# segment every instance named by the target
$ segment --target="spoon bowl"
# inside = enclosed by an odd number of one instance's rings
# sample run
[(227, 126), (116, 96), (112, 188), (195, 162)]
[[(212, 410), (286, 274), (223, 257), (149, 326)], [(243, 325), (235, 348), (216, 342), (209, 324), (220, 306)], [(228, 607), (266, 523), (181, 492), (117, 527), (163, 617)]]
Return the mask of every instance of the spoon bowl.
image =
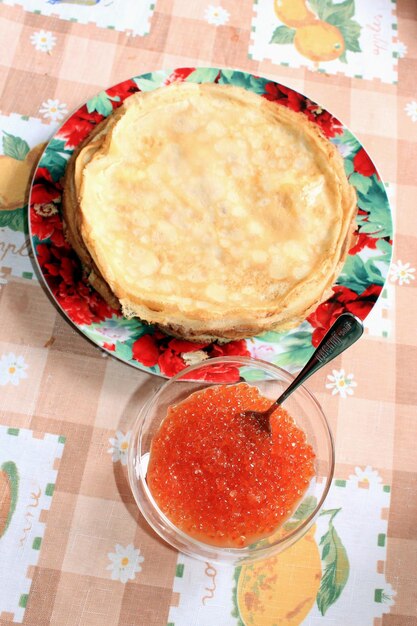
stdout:
[(260, 425), (261, 429), (266, 431), (271, 435), (271, 426), (270, 419), (276, 409), (301, 385), (313, 374), (334, 359), (359, 339), (363, 333), (363, 324), (357, 317), (349, 313), (345, 313), (340, 315), (326, 334), (313, 354), (308, 362), (289, 386), (267, 410), (262, 412), (254, 411), (247, 411), (241, 414), (246, 418), (255, 420)]

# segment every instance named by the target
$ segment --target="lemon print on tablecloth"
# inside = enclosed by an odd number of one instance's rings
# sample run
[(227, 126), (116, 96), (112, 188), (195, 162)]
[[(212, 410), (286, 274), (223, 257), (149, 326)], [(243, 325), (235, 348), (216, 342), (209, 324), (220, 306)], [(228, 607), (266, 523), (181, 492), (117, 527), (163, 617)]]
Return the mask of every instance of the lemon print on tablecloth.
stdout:
[(270, 558), (241, 568), (237, 586), (237, 604), (241, 620), (245, 626), (273, 626), (277, 625), (294, 626), (300, 625), (314, 605), (319, 588), (322, 574), (320, 553), (314, 537), (315, 525), (298, 542), (280, 554)]
[(297, 29), (294, 39), (294, 44), (299, 53), (308, 58), (314, 61), (330, 61), (339, 57), (345, 52), (345, 43), (342, 34), (338, 28), (325, 22), (317, 21), (316, 23)]
[(16, 507), (18, 495), (19, 476), (17, 468), (14, 462), (9, 461), (2, 464), (0, 468), (0, 538), (4, 535), (9, 525)]
[(31, 149), (25, 140), (4, 132), (3, 135), (3, 150), (4, 154), (0, 156), (0, 211), (13, 210), (24, 207), (27, 201), (29, 186), (35, 167), (46, 144), (41, 143)]
[(331, 0), (274, 0), (274, 8), (276, 16), (283, 24), (274, 29), (270, 43), (281, 44), (293, 44), (298, 53), (316, 63), (332, 61), (338, 59), (342, 62), (347, 63), (346, 51), (361, 52), (359, 41), (361, 29), (360, 24), (352, 18), (355, 13), (355, 0), (347, 0), (337, 3)]
[(315, 15), (307, 6), (305, 0), (274, 0), (274, 12), (283, 24), (293, 28), (298, 28), (312, 23), (317, 19)]
[[(304, 536), (289, 548), (271, 558), (248, 565), (244, 565), (235, 569), (234, 610), (233, 615), (238, 618), (237, 626), (300, 626), (315, 604), (322, 615), (336, 602), (342, 593), (348, 580), (350, 567), (345, 547), (334, 525), (334, 521), (341, 509), (321, 510), (320, 517), (325, 517), (327, 521), (327, 530), (321, 537), (318, 544), (315, 537), (316, 531), (315, 523)], [(283, 533), (290, 532), (299, 526), (315, 509), (317, 502), (315, 497), (309, 495), (300, 505), (291, 519), (283, 525)]]

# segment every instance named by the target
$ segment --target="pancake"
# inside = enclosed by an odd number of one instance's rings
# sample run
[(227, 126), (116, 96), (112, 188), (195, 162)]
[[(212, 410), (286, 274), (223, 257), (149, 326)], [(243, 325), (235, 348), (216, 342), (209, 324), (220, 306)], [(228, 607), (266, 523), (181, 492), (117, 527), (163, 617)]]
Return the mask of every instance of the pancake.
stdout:
[(214, 84), (176, 83), (151, 92), (134, 94), (90, 135), (70, 159), (64, 183), (64, 218), (68, 238), (88, 272), (91, 284), (113, 305), (120, 303), (124, 315), (156, 324), (170, 334), (196, 341), (229, 340), (255, 335), (267, 330), (286, 330), (299, 324), (327, 295), (342, 267), (351, 242), (357, 198), (345, 175), (342, 157), (316, 126), (299, 113), (240, 88)]

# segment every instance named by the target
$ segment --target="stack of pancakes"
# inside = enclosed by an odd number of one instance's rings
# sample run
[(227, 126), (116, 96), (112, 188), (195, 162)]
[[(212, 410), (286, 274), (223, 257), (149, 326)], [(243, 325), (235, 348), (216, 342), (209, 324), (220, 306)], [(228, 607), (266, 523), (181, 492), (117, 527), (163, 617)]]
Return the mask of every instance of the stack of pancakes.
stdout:
[(176, 83), (151, 92), (135, 94), (93, 131), (70, 158), (65, 177), (63, 208), (67, 237), (87, 271), (90, 283), (113, 306), (120, 306), (126, 317), (136, 316), (145, 321), (159, 325), (167, 333), (195, 341), (230, 340), (256, 335), (267, 330), (286, 330), (299, 324), (325, 298), (341, 269), (351, 243), (357, 198), (345, 175), (342, 158), (317, 127), (302, 115), (240, 88), (214, 84)]

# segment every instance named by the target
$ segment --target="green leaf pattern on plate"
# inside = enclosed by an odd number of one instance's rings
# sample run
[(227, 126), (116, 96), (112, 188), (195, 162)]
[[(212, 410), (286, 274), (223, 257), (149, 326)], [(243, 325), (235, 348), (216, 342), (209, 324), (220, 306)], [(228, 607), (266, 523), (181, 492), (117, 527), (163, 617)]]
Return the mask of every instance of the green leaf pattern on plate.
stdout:
[(65, 141), (56, 138), (53, 138), (49, 143), (46, 150), (42, 156), (39, 165), (48, 169), (54, 181), (57, 181), (64, 175), (67, 161), (72, 152), (72, 150), (65, 149)]
[(348, 256), (337, 283), (345, 286), (359, 294), (363, 293), (371, 284), (384, 285), (385, 277), (382, 272), (386, 270), (387, 258), (389, 260), (391, 252), (391, 247), (389, 243), (383, 240), (378, 240), (376, 250), (381, 253), (366, 260), (361, 256), (357, 255), (352, 256)]
[(87, 101), (87, 110), (90, 114), (95, 111), (101, 115), (106, 117), (112, 112), (113, 108), (111, 102), (113, 101), (120, 102), (120, 96), (116, 96), (112, 97), (108, 95), (105, 91), (101, 91), (95, 96)]
[(192, 72), (185, 80), (188, 82), (202, 83), (209, 82), (214, 82), (220, 71), (216, 68), (198, 68)]
[(133, 79), (141, 91), (148, 92), (146, 91), (151, 91), (161, 86), (166, 78), (166, 74), (162, 72), (152, 72)]

